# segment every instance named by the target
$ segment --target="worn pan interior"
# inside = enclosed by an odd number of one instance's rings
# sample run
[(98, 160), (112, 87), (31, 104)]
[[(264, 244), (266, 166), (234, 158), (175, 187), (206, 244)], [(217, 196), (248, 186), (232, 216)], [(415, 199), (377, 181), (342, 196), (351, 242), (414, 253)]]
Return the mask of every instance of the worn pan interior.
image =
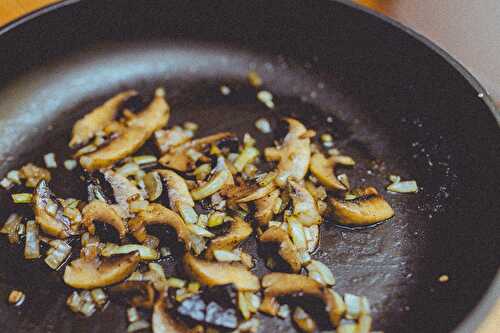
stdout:
[[(155, 86), (164, 86), (173, 109), (172, 123), (195, 119), (204, 133), (232, 129), (240, 135), (248, 131), (264, 143), (271, 144), (273, 137), (256, 133), (252, 123), (262, 115), (277, 123), (281, 115), (292, 114), (317, 130), (334, 134), (336, 146), (359, 161), (355, 170), (345, 170), (354, 185), (372, 184), (382, 191), (397, 213), (390, 222), (365, 230), (344, 230), (329, 222), (322, 225), (321, 248), (314, 256), (328, 264), (337, 278), (337, 291), (367, 295), (373, 304), (375, 328), (387, 332), (443, 332), (453, 330), (479, 302), (496, 274), (498, 266), (499, 166), (500, 133), (483, 91), (470, 78), (436, 51), (398, 27), (347, 4), (326, 1), (229, 1), (211, 2), (171, 1), (86, 1), (64, 7), (27, 22), (0, 36), (0, 174), (31, 160), (41, 161), (42, 153), (55, 151), (60, 163), (69, 153), (66, 148), (71, 122), (112, 94), (124, 88), (138, 88), (147, 100)], [(124, 306), (116, 304), (87, 320), (72, 315), (64, 304), (70, 290), (63, 285), (60, 273), (52, 272), (41, 262), (24, 262), (21, 249), (10, 247), (4, 239), (0, 242), (0, 301), (13, 288), (24, 290), (29, 298), (19, 310), (0, 302), (0, 332), (124, 332), (126, 327)], [(247, 70), (256, 68), (275, 97), (276, 109), (271, 111), (256, 101), (255, 92), (245, 82)], [(416, 179), (422, 190), (416, 195), (390, 195), (383, 190), (390, 172), (408, 179)], [(78, 177), (61, 168), (52, 187), (61, 197), (84, 197)], [(263, 317), (261, 332), (286, 332), (291, 327), (289, 322)], [(2, 220), (13, 207), (4, 191), (0, 192)], [(232, 89), (230, 96), (221, 96), (219, 88), (223, 83)], [(163, 262), (170, 272), (175, 271), (175, 257)], [(436, 281), (442, 273), (450, 276), (448, 284)]]

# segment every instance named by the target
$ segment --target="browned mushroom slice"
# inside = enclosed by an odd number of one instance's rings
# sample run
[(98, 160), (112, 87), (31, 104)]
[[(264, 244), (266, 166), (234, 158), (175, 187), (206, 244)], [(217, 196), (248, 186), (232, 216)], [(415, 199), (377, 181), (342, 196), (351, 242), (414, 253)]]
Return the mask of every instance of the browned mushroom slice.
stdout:
[(291, 240), (287, 232), (279, 227), (271, 227), (262, 234), (259, 239), (261, 243), (275, 243), (278, 247), (278, 254), (289, 266), (292, 272), (296, 273), (300, 271), (301, 267), (301, 262), (299, 253), (294, 245)]
[(230, 132), (223, 132), (194, 140), (173, 148), (166, 154), (159, 159), (159, 163), (177, 171), (184, 172), (190, 171), (194, 166), (195, 162), (189, 157), (188, 152), (191, 149), (198, 151), (204, 150), (207, 147), (212, 144), (231, 137), (234, 137), (234, 134)]
[(194, 330), (190, 329), (183, 324), (175, 320), (171, 315), (168, 310), (167, 305), (167, 295), (160, 295), (154, 306), (154, 309), (152, 317), (152, 323), (153, 333), (194, 333)]
[(140, 212), (132, 219), (128, 223), (130, 231), (137, 240), (142, 243), (146, 241), (148, 237), (146, 226), (155, 224), (166, 225), (172, 228), (176, 231), (178, 239), (184, 243), (186, 249), (190, 249), (192, 241), (191, 238), (191, 233), (182, 219), (178, 214), (160, 204), (152, 203), (144, 210)]
[(142, 192), (124, 176), (121, 175), (111, 170), (107, 170), (103, 173), (106, 180), (112, 188), (114, 197), (118, 207), (117, 211), (122, 218), (128, 218), (132, 216), (129, 210), (129, 202), (131, 197), (135, 197), (139, 200), (142, 200), (144, 196)]
[(384, 221), (394, 216), (394, 212), (392, 208), (376, 190), (372, 188), (361, 190), (361, 193), (366, 193), (352, 200), (344, 200), (331, 197), (330, 201), (334, 209), (333, 213), (335, 218), (340, 224), (357, 226), (368, 225)]
[(310, 169), (311, 173), (326, 187), (330, 189), (336, 190), (340, 190), (344, 191), (348, 189), (336, 178), (335, 172), (335, 160), (331, 159), (327, 159), (324, 155), (318, 152), (313, 154), (311, 158)]
[(169, 107), (164, 98), (163, 94), (157, 93), (152, 101), (146, 109), (128, 121), (126, 128), (121, 131), (117, 138), (113, 140), (107, 145), (89, 154), (85, 155), (80, 158), (80, 163), (83, 168), (90, 171), (111, 166), (118, 161), (132, 154), (140, 148), (145, 143), (155, 130), (165, 126), (168, 121), (170, 113)]
[(105, 223), (111, 225), (118, 232), (120, 239), (124, 238), (127, 232), (127, 228), (125, 223), (122, 219), (110, 205), (101, 201), (97, 200), (93, 200), (83, 208), (82, 212), (83, 216), (82, 222), (86, 227), (90, 233), (90, 234), (95, 235), (95, 227), (94, 222), (97, 221)]
[(195, 204), (192, 198), (187, 185), (186, 181), (180, 176), (172, 170), (162, 169), (164, 170), (155, 170), (165, 181), (168, 189), (168, 195), (170, 203), (171, 208), (178, 213), (180, 213), (186, 223), (197, 223), (197, 215), (194, 209)]
[(227, 233), (212, 240), (209, 245), (206, 254), (206, 258), (212, 260), (213, 258), (213, 252), (216, 250), (225, 250), (230, 251), (237, 247), (240, 243), (247, 239), (252, 233), (252, 227), (242, 219), (239, 217), (235, 217)]
[(262, 280), (262, 285), (264, 289), (264, 297), (259, 310), (274, 316), (278, 313), (279, 305), (276, 299), (283, 296), (308, 296), (316, 298), (322, 301), (325, 306), (325, 310), (328, 315), (330, 323), (335, 327), (337, 326), (343, 313), (345, 312), (345, 303), (326, 287), (314, 280), (306, 276), (297, 274), (277, 273), (271, 273), (264, 276)]
[(316, 202), (312, 196), (306, 188), (293, 179), (289, 179), (290, 191), (290, 197), (292, 198), (293, 206), (293, 215), (305, 226), (309, 226), (318, 224), (322, 223), (322, 218), (318, 211), (318, 208)]
[(95, 258), (91, 260), (87, 260), (83, 258), (76, 259), (66, 266), (63, 278), (65, 283), (73, 288), (84, 289), (91, 289), (108, 286), (120, 282), (129, 276), (136, 268), (140, 260), (140, 256), (138, 252), (131, 253), (104, 258)]
[(279, 189), (276, 189), (271, 192), (265, 196), (255, 201), (255, 205), (256, 211), (254, 215), (255, 219), (256, 219), (260, 226), (267, 226), (269, 222), (273, 218), (275, 206), (278, 201), (280, 197), (280, 193)]
[(124, 296), (129, 304), (134, 307), (138, 307), (148, 309), (152, 309), (155, 301), (155, 292), (152, 281), (125, 281), (110, 288), (109, 291), (112, 295)]
[(197, 258), (188, 253), (186, 253), (183, 260), (185, 272), (192, 278), (196, 280), (202, 284), (210, 287), (219, 285), (223, 285), (233, 283), (238, 290), (243, 291), (257, 291), (260, 289), (260, 285), (258, 277), (248, 270), (246, 266), (238, 263), (218, 262), (214, 262)]
[(54, 237), (61, 238), (63, 239), (75, 234), (71, 228), (71, 222), (69, 218), (64, 215), (64, 208), (50, 189), (46, 181), (42, 179), (39, 182), (33, 193), (33, 207), (36, 223), (40, 225), (41, 229), (46, 233)]
[(311, 153), (310, 140), (306, 127), (298, 121), (292, 118), (285, 118), (289, 125), (289, 130), (282, 144), (279, 148), (266, 148), (265, 152), (265, 156), (268, 161), (279, 161), (277, 167), (278, 175), (274, 181), (280, 186), (286, 185), (288, 177), (294, 177), (298, 180), (302, 180), (308, 171)]
[(126, 100), (133, 96), (137, 95), (137, 92), (133, 90), (129, 90), (118, 94), (108, 100), (102, 105), (96, 108), (75, 123), (72, 132), (72, 137), (69, 144), (71, 148), (86, 144), (91, 139), (99, 132), (103, 130), (107, 126), (114, 120), (120, 108)]

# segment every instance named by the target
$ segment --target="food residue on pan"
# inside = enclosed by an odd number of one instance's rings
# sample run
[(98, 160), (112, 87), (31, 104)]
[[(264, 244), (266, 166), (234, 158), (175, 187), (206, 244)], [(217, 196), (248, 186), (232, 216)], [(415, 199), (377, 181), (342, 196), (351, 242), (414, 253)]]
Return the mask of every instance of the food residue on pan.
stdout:
[[(349, 226), (367, 226), (390, 219), (394, 214), (392, 207), (374, 187), (352, 188), (346, 174), (336, 174), (337, 167), (354, 167), (356, 162), (333, 147), (334, 137), (327, 132), (317, 136), (314, 128), (308, 128), (297, 118), (283, 118), (289, 130), (274, 146), (259, 150), (256, 139), (247, 133), (241, 139), (231, 132), (221, 132), (202, 137), (196, 136), (199, 126), (195, 121), (173, 126), (169, 122), (171, 111), (164, 89), (159, 88), (148, 105), (139, 113), (124, 109), (127, 100), (138, 95), (134, 89), (117, 94), (75, 123), (69, 145), (73, 150), (74, 156), (59, 156), (66, 171), (83, 171), (87, 198), (61, 198), (51, 188), (51, 178), (61, 177), (59, 173), (31, 163), (8, 173), (0, 183), (6, 190), (22, 188), (24, 192), (10, 193), (15, 204), (32, 204), (33, 214), (24, 216), (14, 211), (0, 230), (12, 244), (24, 244), (24, 256), (28, 261), (42, 258), (51, 269), (59, 272), (64, 283), (74, 289), (66, 301), (71, 311), (89, 317), (115, 299), (127, 302), (128, 333), (150, 328), (155, 332), (257, 332), (259, 325), (258, 312), (291, 320), (299, 331), (313, 332), (324, 324), (341, 332), (370, 332), (372, 320), (367, 298), (349, 294), (341, 295), (335, 291), (334, 271), (314, 255), (323, 224), (333, 222)], [(255, 72), (249, 72), (248, 81), (257, 90), (257, 99), (272, 110), (275, 106), (272, 93), (261, 89), (263, 79)], [(418, 190), (415, 181), (402, 181), (393, 175), (388, 191), (411, 194)], [(160, 263), (174, 252), (183, 268), (168, 277)], [(254, 238), (262, 249), (256, 257), (244, 251), (241, 245), (250, 238)], [(253, 125), (262, 133), (268, 134), (274, 131), (267, 118), (258, 118)], [(306, 297), (321, 305), (321, 313), (314, 313), (297, 300)], [(153, 141), (158, 149), (155, 154), (141, 155), (137, 152), (147, 141)], [(8, 299), (11, 304), (21, 305), (26, 296), (14, 289)], [(55, 154), (49, 153), (44, 156), (45, 167), (58, 169)], [(264, 262), (270, 271), (259, 277), (253, 270), (257, 261)], [(222, 85), (219, 90), (224, 96), (232, 92), (228, 86)], [(443, 275), (438, 280), (445, 283), (448, 277)]]

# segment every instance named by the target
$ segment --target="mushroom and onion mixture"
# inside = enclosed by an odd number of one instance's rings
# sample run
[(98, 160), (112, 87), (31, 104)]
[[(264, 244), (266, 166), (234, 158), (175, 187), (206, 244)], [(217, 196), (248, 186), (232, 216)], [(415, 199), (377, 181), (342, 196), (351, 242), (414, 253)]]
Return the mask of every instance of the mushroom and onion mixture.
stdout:
[[(375, 224), (391, 218), (395, 212), (375, 187), (350, 188), (348, 177), (336, 175), (338, 167), (351, 167), (356, 163), (348, 156), (326, 153), (316, 142), (316, 132), (294, 118), (283, 118), (289, 132), (274, 146), (259, 150), (254, 139), (248, 133), (241, 138), (230, 132), (221, 132), (202, 137), (196, 135), (198, 124), (190, 122), (179, 125), (169, 124), (170, 108), (165, 98), (165, 91), (159, 88), (149, 103), (140, 112), (132, 112), (125, 107), (127, 101), (139, 94), (132, 89), (118, 94), (87, 114), (74, 125), (69, 145), (73, 152), (61, 165), (70, 172), (74, 169), (83, 172), (87, 195), (85, 200), (58, 197), (51, 187), (51, 180), (58, 175), (52, 170), (30, 163), (10, 172), (2, 182), (3, 187), (23, 185), (26, 193), (11, 193), (15, 203), (32, 205), (32, 215), (11, 214), (0, 231), (14, 244), (24, 244), (24, 257), (30, 260), (43, 259), (50, 268), (60, 272), (63, 282), (75, 290), (66, 299), (71, 311), (87, 316), (104, 309), (110, 300), (124, 300), (128, 305), (129, 332), (150, 329), (154, 332), (257, 332), (261, 315), (290, 318), (298, 330), (305, 332), (334, 329), (338, 332), (371, 332), (370, 307), (367, 298), (350, 294), (341, 295), (334, 290), (335, 278), (330, 269), (313, 255), (318, 246), (323, 222), (357, 227)], [(258, 256), (247, 253), (241, 245), (250, 238), (254, 238), (259, 246)], [(135, 153), (148, 141), (156, 143), (157, 154), (141, 155)], [(394, 178), (391, 191), (411, 192), (415, 188)], [(252, 271), (258, 261), (265, 263), (269, 272), (261, 277)], [(261, 117), (255, 125), (265, 133), (272, 131), (269, 121)], [(8, 299), (15, 305), (24, 302), (24, 294), (17, 292)], [(52, 153), (46, 160), (47, 168), (57, 167)], [(254, 86), (260, 82), (253, 73), (249, 80)], [(321, 141), (331, 142), (331, 135), (321, 135)], [(163, 270), (167, 265), (176, 274), (169, 275)], [(171, 256), (177, 259), (176, 269), (172, 260), (163, 260)]]

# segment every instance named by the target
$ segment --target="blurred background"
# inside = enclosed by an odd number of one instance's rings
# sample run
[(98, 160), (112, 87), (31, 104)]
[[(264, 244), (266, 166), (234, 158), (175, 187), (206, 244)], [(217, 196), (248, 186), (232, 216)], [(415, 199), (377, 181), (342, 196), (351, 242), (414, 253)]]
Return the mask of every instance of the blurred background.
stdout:
[[(430, 39), (449, 53), (470, 71), (482, 84), (486, 88), (498, 107), (500, 107), (500, 0), (354, 0), (358, 3), (391, 17)], [(58, 2), (58, 0), (0, 0), (0, 26), (28, 13), (47, 5)], [(494, 309), (476, 333), (500, 333), (500, 300)]]

